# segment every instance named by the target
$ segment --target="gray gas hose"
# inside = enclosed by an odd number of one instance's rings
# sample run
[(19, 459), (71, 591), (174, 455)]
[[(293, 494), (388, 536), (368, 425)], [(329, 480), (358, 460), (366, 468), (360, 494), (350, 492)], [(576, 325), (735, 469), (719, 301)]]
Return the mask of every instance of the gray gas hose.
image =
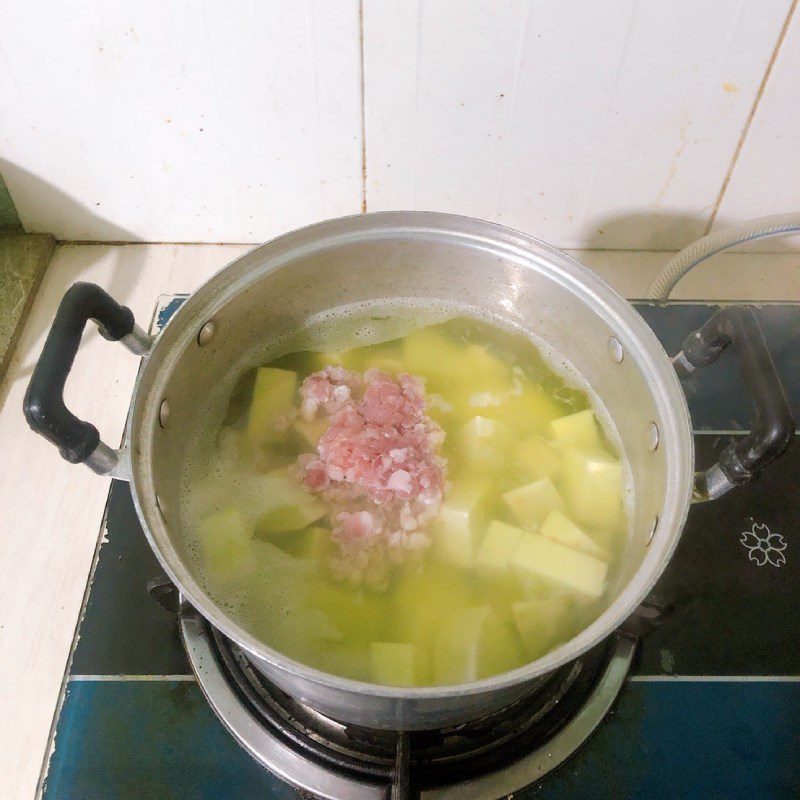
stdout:
[(762, 238), (800, 232), (800, 213), (788, 213), (763, 217), (746, 222), (706, 235), (683, 249), (670, 260), (652, 282), (648, 290), (647, 298), (654, 300), (666, 300), (680, 279), (696, 266), (715, 254), (740, 244)]

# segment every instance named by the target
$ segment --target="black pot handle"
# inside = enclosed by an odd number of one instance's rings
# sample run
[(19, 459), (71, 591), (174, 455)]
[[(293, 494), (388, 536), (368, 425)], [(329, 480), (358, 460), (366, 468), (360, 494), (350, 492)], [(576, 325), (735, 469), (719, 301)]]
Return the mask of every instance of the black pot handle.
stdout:
[(763, 468), (783, 453), (794, 440), (795, 426), (784, 389), (772, 359), (753, 306), (728, 306), (720, 309), (699, 329), (686, 337), (681, 351), (672, 360), (679, 377), (683, 378), (714, 362), (730, 344), (735, 349), (746, 386), (753, 400), (755, 412), (750, 434), (731, 442), (721, 454), (717, 463), (706, 471), (698, 474), (696, 484), (698, 499), (715, 499), (734, 487), (752, 481)]
[(65, 385), (79, 347), (85, 325), (91, 319), (97, 322), (102, 336), (111, 341), (120, 341), (137, 355), (143, 355), (149, 351), (152, 339), (136, 324), (131, 310), (119, 304), (99, 286), (90, 283), (78, 282), (71, 286), (63, 297), (26, 391), (23, 406), (24, 413), (30, 427), (57, 446), (63, 458), (72, 463), (84, 463), (100, 474), (114, 473), (119, 461), (119, 453), (103, 443), (95, 426), (90, 423), (79, 419), (66, 408), (63, 397)]

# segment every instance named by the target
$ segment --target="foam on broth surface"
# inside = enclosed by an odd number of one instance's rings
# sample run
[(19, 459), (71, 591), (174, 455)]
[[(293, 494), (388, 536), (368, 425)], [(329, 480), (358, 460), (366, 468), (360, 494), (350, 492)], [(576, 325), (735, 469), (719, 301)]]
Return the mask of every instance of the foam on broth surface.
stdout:
[[(189, 445), (181, 480), (181, 514), (185, 549), (192, 571), (212, 599), (251, 634), (295, 660), (344, 677), (392, 685), (435, 685), (463, 683), (507, 671), (535, 659), (577, 634), (603, 611), (626, 541), (630, 483), (609, 416), (569, 364), (527, 334), (475, 316), (470, 309), (393, 302), (328, 311), (250, 352), (232, 369), (230, 383), (216, 389), (202, 418), (207, 422)], [(331, 570), (331, 521), (319, 498), (286, 481), (285, 467), (314, 448), (313, 433), (296, 423), (255, 445), (248, 424), (259, 365), (274, 370), (259, 402), (280, 403), (281, 391), (297, 406), (302, 379), (331, 363), (361, 372), (375, 366), (391, 374), (405, 372), (425, 379), (428, 411), (445, 432), (448, 487), (440, 513), (430, 529), (431, 547), (393, 568), (385, 588), (337, 580)], [(286, 499), (276, 517), (275, 496)]]

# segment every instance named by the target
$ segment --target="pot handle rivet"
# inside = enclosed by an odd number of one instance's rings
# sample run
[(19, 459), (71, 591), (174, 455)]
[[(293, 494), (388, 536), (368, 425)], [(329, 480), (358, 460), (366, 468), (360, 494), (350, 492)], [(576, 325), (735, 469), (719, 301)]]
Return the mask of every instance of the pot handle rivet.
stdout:
[(197, 342), (202, 347), (209, 343), (214, 338), (216, 327), (213, 320), (205, 323), (197, 335)]
[(607, 347), (614, 363), (622, 363), (624, 356), (624, 351), (621, 342), (614, 336), (610, 336), (607, 341)]
[(657, 449), (659, 442), (659, 430), (658, 426), (655, 422), (651, 422), (648, 426), (647, 435), (647, 446), (649, 451), (654, 451)]
[(170, 411), (168, 400), (164, 399), (161, 404), (159, 408), (159, 423), (161, 428), (165, 428), (167, 423)]

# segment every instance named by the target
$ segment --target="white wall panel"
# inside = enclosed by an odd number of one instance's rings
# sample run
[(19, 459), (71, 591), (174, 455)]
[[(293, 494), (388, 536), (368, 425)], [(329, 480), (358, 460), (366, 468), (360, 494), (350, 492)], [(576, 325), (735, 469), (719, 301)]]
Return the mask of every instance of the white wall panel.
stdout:
[(721, 204), (714, 228), (769, 214), (800, 211), (800, 13), (796, 12), (784, 39)]
[[(791, 0), (718, 0), (661, 2), (552, 0), (363, 0), (367, 209), (425, 208), (477, 215), (519, 227), (565, 247), (676, 248), (703, 233), (786, 17)], [(359, 0), (194, 0), (49, 3), (44, 0), (5, 0), (0, 28), (0, 167), (27, 229), (52, 231), (66, 239), (257, 242), (316, 219), (357, 212), (362, 206)], [(720, 222), (795, 206), (800, 162), (797, 134), (798, 21), (788, 35), (720, 209)]]
[(26, 229), (51, 231), (64, 239), (257, 242), (310, 221), (359, 211), (362, 204), (359, 0), (319, 0), (264, 2), (257, 0), (119, 0), (115, 2), (10, 0), (3, 5), (0, 41), (0, 165)]
[(368, 209), (427, 208), (481, 216), (522, 228), (563, 247), (678, 248), (703, 232), (787, 13), (789, 0), (755, 2), (722, 0), (661, 2), (546, 0), (464, 3), (453, 0), (364, 0), (367, 199)]

